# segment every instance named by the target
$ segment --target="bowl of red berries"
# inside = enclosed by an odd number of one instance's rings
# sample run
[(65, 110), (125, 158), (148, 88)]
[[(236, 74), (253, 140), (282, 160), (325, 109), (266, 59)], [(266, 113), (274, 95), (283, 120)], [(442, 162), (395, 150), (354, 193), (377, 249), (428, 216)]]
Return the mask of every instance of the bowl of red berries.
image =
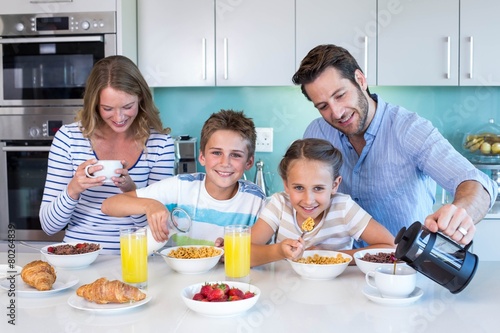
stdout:
[(253, 285), (241, 282), (225, 281), (219, 282), (207, 282), (195, 284), (182, 289), (181, 296), (187, 307), (193, 311), (205, 316), (214, 317), (229, 317), (241, 314), (252, 308), (257, 302), (260, 296), (260, 289)]
[(42, 256), (54, 267), (66, 269), (80, 269), (88, 266), (96, 260), (101, 250), (101, 245), (94, 243), (89, 243), (82, 242), (78, 243), (59, 243), (46, 246), (41, 249)]

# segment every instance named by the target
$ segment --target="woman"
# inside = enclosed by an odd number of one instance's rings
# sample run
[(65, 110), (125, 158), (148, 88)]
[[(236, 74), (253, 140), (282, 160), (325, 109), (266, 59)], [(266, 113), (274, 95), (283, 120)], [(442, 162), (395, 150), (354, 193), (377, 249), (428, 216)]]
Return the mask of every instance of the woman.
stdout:
[[(104, 199), (118, 193), (132, 191), (173, 175), (174, 167), (174, 145), (168, 129), (163, 129), (158, 110), (154, 104), (149, 87), (135, 64), (124, 56), (111, 56), (97, 62), (88, 77), (83, 101), (84, 105), (77, 115), (75, 123), (62, 126), (55, 136), (49, 154), (47, 177), (40, 212), (41, 228), (50, 235), (66, 228), (64, 242), (96, 242), (101, 244), (103, 249), (102, 253), (119, 254), (119, 228), (127, 226), (135, 225), (144, 226), (148, 224), (144, 215), (119, 218), (110, 217), (101, 212), (101, 204)], [(104, 183), (104, 177), (91, 178), (86, 176), (85, 167), (91, 165), (87, 170), (91, 174), (103, 168), (94, 164), (99, 160), (120, 160), (124, 168), (116, 171), (121, 176), (112, 178), (112, 183)]]

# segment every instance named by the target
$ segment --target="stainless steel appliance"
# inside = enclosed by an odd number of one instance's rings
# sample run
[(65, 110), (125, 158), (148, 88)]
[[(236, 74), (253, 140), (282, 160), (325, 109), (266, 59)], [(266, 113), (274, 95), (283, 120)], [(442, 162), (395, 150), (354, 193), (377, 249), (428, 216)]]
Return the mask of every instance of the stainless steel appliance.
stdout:
[[(90, 70), (97, 61), (107, 56), (118, 54), (125, 54), (135, 61), (134, 53), (123, 52), (123, 30), (136, 27), (135, 12), (135, 0), (18, 0), (14, 2), (7, 0), (0, 0), (0, 177), (4, 180), (0, 184), (0, 239), (7, 239), (9, 223), (14, 226), (17, 240), (60, 240), (63, 233), (49, 238), (41, 229), (38, 214), (46, 176), (48, 153), (54, 134), (64, 124), (73, 122), (77, 110), (81, 107), (84, 88)], [(132, 30), (131, 37), (135, 48), (135, 38)], [(128, 21), (124, 24), (125, 16)]]
[(11, 113), (0, 112), (0, 176), (3, 180), (0, 184), (0, 239), (7, 239), (8, 227), (9, 223), (14, 225), (16, 240), (62, 240), (63, 233), (53, 236), (47, 236), (41, 229), (38, 215), (44, 187), (47, 169), (48, 153), (54, 134), (63, 124), (73, 122), (75, 108), (70, 107), (64, 108), (58, 107), (26, 108), (10, 109)]
[(105, 56), (116, 54), (116, 24), (114, 11), (104, 13), (76, 13), (17, 15), (0, 15), (0, 36), (0, 81), (2, 85), (0, 92), (0, 106), (78, 105), (82, 103), (82, 96), (86, 79), (94, 63)]
[(175, 147), (176, 165), (175, 170), (176, 174), (194, 173), (197, 172), (197, 139), (186, 136), (179, 136), (175, 141)]

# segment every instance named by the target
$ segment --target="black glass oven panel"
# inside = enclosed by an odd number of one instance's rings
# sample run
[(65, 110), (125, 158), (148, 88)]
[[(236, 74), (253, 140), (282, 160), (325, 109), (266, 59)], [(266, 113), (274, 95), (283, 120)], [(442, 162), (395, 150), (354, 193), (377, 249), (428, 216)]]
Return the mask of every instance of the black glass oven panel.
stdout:
[(95, 63), (104, 57), (104, 42), (61, 42), (59, 43), (41, 43), (3, 44), (4, 100), (38, 100), (61, 99), (82, 99), (84, 88), (89, 73)]
[(7, 177), (8, 191), (9, 213), (10, 222), (14, 224), (17, 230), (41, 230), (39, 218), (39, 210), (42, 199), (46, 176), (48, 157), (48, 152), (44, 151), (25, 151), (21, 152), (7, 152)]

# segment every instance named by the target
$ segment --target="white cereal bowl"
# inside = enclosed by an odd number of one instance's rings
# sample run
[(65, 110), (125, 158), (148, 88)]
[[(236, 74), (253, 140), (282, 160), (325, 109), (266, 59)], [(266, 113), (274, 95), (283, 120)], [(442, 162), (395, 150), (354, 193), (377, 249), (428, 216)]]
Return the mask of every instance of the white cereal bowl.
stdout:
[(155, 252), (160, 254), (168, 265), (174, 270), (182, 274), (200, 274), (208, 271), (214, 267), (218, 263), (224, 252), (223, 248), (211, 247), (221, 252), (217, 255), (212, 257), (203, 258), (183, 259), (169, 257), (169, 253), (174, 250), (176, 250), (181, 247), (186, 248), (192, 248), (209, 247), (211, 246), (204, 246), (193, 245), (189, 246), (183, 246), (173, 247), (167, 248), (159, 252)]
[(303, 252), (303, 258), (311, 257), (317, 254), (318, 255), (324, 257), (335, 257), (340, 253), (344, 259), (345, 258), (349, 260), (343, 263), (333, 264), (309, 264), (296, 262), (291, 260), (286, 259), (290, 264), (296, 273), (300, 275), (303, 278), (313, 280), (327, 280), (332, 279), (343, 273), (353, 258), (347, 254), (335, 251), (323, 250), (311, 250)]
[(62, 245), (72, 245), (74, 246), (79, 243), (84, 243), (82, 242), (75, 242), (73, 243), (59, 243), (53, 244), (43, 247), (40, 251), (42, 255), (42, 259), (44, 258), (50, 264), (55, 267), (65, 269), (79, 269), (84, 268), (88, 266), (94, 262), (97, 258), (102, 248), (100, 245), (99, 249), (95, 251), (81, 254), (69, 254), (65, 255), (59, 254), (55, 254), (48, 252), (48, 248), (57, 246)]
[[(261, 292), (259, 288), (248, 283), (228, 281), (218, 281), (216, 282), (207, 282), (191, 285), (183, 289), (181, 293), (181, 297), (188, 308), (197, 313), (205, 316), (214, 317), (230, 317), (239, 315), (252, 308), (257, 302), (260, 296)], [(218, 302), (211, 302), (192, 300), (193, 296), (201, 290), (201, 286), (207, 284), (220, 283), (226, 283), (231, 288), (238, 288), (244, 292), (249, 291), (255, 293), (253, 297), (246, 299), (234, 301)]]
[[(387, 253), (388, 255), (395, 252), (395, 249), (387, 248), (372, 248), (370, 249), (361, 250), (353, 254), (353, 256), (356, 264), (359, 269), (365, 274), (369, 272), (374, 270), (379, 267), (385, 267), (387, 266), (394, 267), (394, 263), (380, 263), (367, 261), (362, 259), (367, 253), (373, 255), (380, 253)], [(402, 262), (396, 264), (397, 267), (406, 266), (406, 263)]]

